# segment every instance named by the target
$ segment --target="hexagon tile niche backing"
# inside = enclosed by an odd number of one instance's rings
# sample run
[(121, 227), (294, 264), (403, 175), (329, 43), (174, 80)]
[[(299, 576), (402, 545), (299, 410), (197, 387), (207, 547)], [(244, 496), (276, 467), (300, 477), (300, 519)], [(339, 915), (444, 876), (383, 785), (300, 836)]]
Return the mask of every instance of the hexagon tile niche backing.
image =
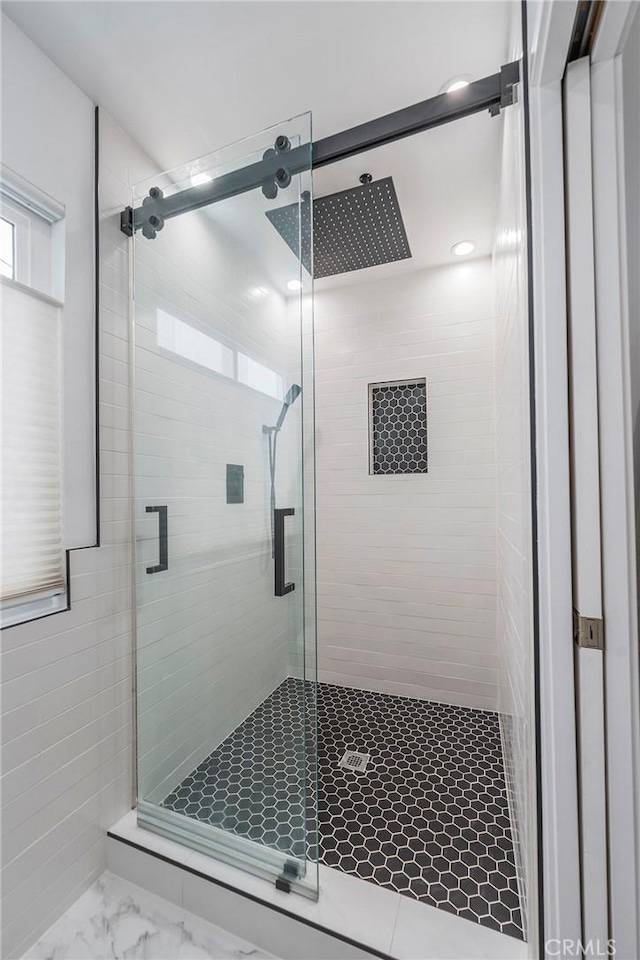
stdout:
[(428, 469), (427, 444), (427, 399), (425, 378), (397, 382), (369, 384), (370, 462), (370, 474), (385, 475), (426, 473)]
[[(322, 683), (318, 685), (320, 823), (319, 828), (320, 860), (326, 864), (523, 940), (523, 935), (498, 718), (496, 713), (336, 686)], [(304, 851), (304, 793), (301, 766), (305, 685), (290, 677), (163, 801), (163, 805), (300, 857)], [(365, 772), (358, 773), (338, 766), (347, 749), (370, 755)], [(307, 706), (314, 700), (307, 684)]]

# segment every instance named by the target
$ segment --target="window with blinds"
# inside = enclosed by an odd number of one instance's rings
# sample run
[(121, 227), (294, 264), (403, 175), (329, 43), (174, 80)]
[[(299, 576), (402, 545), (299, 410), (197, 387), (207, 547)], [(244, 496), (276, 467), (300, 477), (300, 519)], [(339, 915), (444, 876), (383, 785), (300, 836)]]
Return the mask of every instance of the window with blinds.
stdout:
[(52, 249), (46, 258), (44, 244), (50, 224), (23, 206), (7, 200), (2, 190), (1, 214), (14, 230), (11, 271), (3, 270), (0, 276), (2, 405), (2, 460), (0, 477), (2, 550), (0, 557), (0, 594), (3, 627), (66, 607), (66, 564), (63, 535), (62, 508), (62, 462), (61, 303), (45, 291), (50, 282)]

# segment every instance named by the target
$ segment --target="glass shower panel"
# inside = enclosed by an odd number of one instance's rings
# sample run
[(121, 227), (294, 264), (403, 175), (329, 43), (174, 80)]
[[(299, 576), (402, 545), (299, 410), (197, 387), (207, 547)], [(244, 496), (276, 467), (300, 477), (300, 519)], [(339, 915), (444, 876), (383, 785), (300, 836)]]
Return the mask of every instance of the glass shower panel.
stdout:
[[(312, 279), (309, 273), (312, 223), (300, 212), (311, 196), (311, 136), (309, 114), (135, 186), (133, 207), (145, 222), (134, 238), (134, 468), (136, 527), (137, 739), (138, 815), (140, 825), (312, 896), (317, 895), (315, 544)], [(277, 154), (278, 173), (245, 190), (248, 170)], [(288, 223), (286, 241), (272, 223), (274, 212)]]

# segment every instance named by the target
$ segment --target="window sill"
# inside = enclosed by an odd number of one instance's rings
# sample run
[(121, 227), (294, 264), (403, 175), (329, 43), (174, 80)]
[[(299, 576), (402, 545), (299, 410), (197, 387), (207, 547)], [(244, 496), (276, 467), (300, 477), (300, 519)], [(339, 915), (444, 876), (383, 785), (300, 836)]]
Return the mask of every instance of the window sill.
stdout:
[(38, 299), (55, 307), (60, 308), (64, 308), (64, 302), (57, 299), (38, 289), (5, 276), (0, 276), (0, 285), (6, 285), (27, 293)]
[(0, 628), (2, 629), (30, 622), (69, 609), (67, 590), (55, 594), (55, 595), (35, 598), (21, 603), (3, 606), (0, 612)]

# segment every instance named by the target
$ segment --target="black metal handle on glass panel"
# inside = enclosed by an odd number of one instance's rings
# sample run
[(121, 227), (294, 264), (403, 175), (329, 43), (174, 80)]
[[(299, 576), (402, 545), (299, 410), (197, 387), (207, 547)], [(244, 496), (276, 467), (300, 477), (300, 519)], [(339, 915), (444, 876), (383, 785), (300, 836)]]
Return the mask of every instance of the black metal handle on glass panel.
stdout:
[(285, 583), (285, 517), (294, 515), (296, 511), (292, 508), (281, 508), (274, 510), (274, 547), (275, 569), (275, 596), (283, 596), (289, 593), (295, 589), (295, 583), (291, 582)]
[(159, 563), (146, 568), (146, 574), (152, 574), (157, 573), (168, 569), (168, 531), (167, 508), (166, 504), (161, 506), (146, 506), (146, 513), (152, 513), (157, 512), (159, 516), (159, 531), (158, 535), (159, 549)]

